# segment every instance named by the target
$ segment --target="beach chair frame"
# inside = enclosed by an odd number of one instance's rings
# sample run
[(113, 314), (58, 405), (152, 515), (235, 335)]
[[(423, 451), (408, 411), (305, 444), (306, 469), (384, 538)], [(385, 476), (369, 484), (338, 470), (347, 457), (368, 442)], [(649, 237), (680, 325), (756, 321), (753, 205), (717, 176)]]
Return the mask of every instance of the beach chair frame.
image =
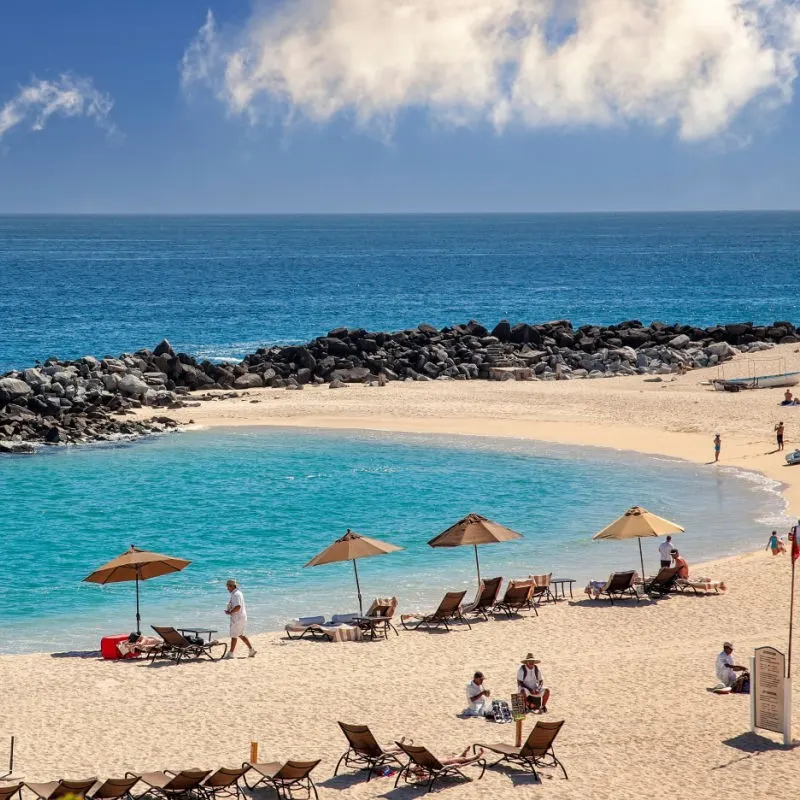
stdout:
[(531, 597), (531, 605), (534, 607), (540, 605), (544, 602), (550, 601), (554, 603), (557, 601), (550, 588), (551, 584), (552, 573), (540, 575), (530, 575), (530, 579), (534, 581), (534, 585)]
[(251, 791), (262, 785), (273, 788), (280, 800), (293, 800), (293, 787), (305, 789), (309, 798), (313, 791), (314, 798), (318, 800), (318, 793), (310, 774), (321, 760), (307, 761), (288, 760), (284, 763), (259, 763), (245, 762), (244, 766), (249, 766), (249, 773), (255, 772), (260, 776), (251, 787), (245, 776), (244, 778), (245, 783)]
[(210, 800), (221, 797), (231, 797), (242, 798), (243, 794), (238, 782), (250, 768), (246, 763), (238, 768), (219, 768), (207, 776), (199, 787)]
[(138, 774), (132, 774), (123, 778), (110, 778), (96, 784), (86, 795), (87, 800), (133, 800), (132, 789), (139, 782), (140, 778)]
[(670, 593), (678, 590), (677, 582), (679, 567), (662, 567), (657, 575), (648, 582), (643, 583), (644, 591), (649, 594), (654, 594), (662, 597)]
[(405, 617), (401, 616), (401, 625), (408, 630), (416, 630), (423, 626), (428, 630), (433, 630), (443, 626), (448, 633), (450, 629), (448, 623), (463, 622), (471, 629), (471, 625), (462, 612), (461, 605), (466, 594), (466, 590), (459, 592), (447, 592), (436, 610), (432, 613), (418, 617), (414, 616)]
[(481, 588), (476, 598), (475, 602), (463, 609), (463, 614), (472, 614), (476, 616), (483, 617), (487, 622), (489, 619), (489, 615), (496, 604), (501, 588), (503, 577), (495, 577), (497, 578), (486, 579), (481, 581)]
[(493, 611), (494, 613), (503, 612), (510, 618), (515, 614), (519, 614), (523, 608), (533, 609), (535, 615), (538, 616), (538, 611), (532, 601), (532, 597), (535, 584), (532, 579), (524, 579), (522, 580), (510, 580), (507, 585), (505, 593), (502, 599), (496, 603)]
[(598, 600), (602, 596), (606, 596), (613, 606), (615, 596), (618, 600), (630, 596), (634, 597), (638, 604), (641, 598), (634, 585), (635, 571), (629, 571), (612, 573), (604, 588), (598, 592)]
[(391, 763), (399, 767), (403, 765), (397, 754), (399, 750), (384, 750), (377, 741), (368, 726), (347, 724), (340, 721), (339, 725), (348, 742), (348, 748), (338, 761), (334, 771), (334, 778), (337, 774), (341, 766), (356, 767), (359, 771), (367, 770), (367, 782), (371, 781), (372, 774), (377, 774), (379, 769)]
[(534, 726), (523, 745), (519, 747), (502, 744), (493, 744), (475, 743), (472, 748), (484, 748), (502, 756), (497, 760), (488, 766), (493, 767), (505, 762), (515, 766), (531, 771), (538, 781), (542, 781), (536, 767), (559, 767), (562, 771), (565, 780), (569, 780), (565, 766), (554, 754), (553, 743), (565, 721), (544, 722), (539, 720)]
[(97, 777), (85, 779), (63, 779), (56, 781), (41, 783), (34, 783), (24, 782), (24, 786), (42, 800), (54, 800), (70, 795), (81, 798), (85, 798), (88, 793), (97, 782)]
[[(215, 640), (201, 644), (190, 641), (182, 634), (173, 627), (159, 626), (151, 626), (165, 644), (160, 648), (156, 648), (148, 658), (152, 662), (159, 658), (164, 658), (172, 660), (177, 664), (186, 659), (206, 657), (212, 661), (218, 661), (225, 657), (228, 647), (227, 643)], [(216, 647), (223, 647), (221, 655), (215, 656), (212, 651)]]
[(20, 781), (19, 783), (6, 786), (0, 786), (0, 800), (11, 800), (17, 794), (21, 799), (21, 790), (24, 784)]
[[(188, 769), (177, 772), (170, 770), (164, 770), (163, 772), (143, 773), (137, 777), (149, 787), (146, 794), (161, 800), (175, 800), (179, 798), (190, 798), (205, 794), (201, 784), (211, 772), (211, 770)], [(137, 774), (128, 772), (125, 777), (132, 777)]]
[(444, 764), (424, 747), (396, 741), (397, 746), (405, 753), (409, 760), (401, 768), (396, 777), (394, 786), (397, 788), (401, 779), (407, 784), (416, 785), (427, 784), (427, 792), (431, 792), (436, 782), (441, 779), (448, 777), (458, 776), (471, 783), (472, 779), (463, 772), (462, 768), (468, 766), (480, 766), (481, 770), (478, 780), (482, 778), (487, 767), (486, 760), (476, 751), (472, 757), (468, 757), (453, 764)]

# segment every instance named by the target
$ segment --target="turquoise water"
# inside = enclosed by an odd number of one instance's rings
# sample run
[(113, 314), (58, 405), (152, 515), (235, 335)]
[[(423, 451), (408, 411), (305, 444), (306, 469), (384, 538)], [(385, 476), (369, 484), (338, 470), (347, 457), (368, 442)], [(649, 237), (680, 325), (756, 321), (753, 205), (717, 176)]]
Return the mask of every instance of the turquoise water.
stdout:
[[(472, 549), (431, 550), (425, 542), (469, 511), (478, 511), (525, 534), (523, 541), (481, 548), (483, 574), (511, 577), (550, 571), (578, 579), (604, 577), (612, 569), (639, 566), (636, 542), (592, 542), (591, 535), (636, 502), (683, 524), (688, 531), (676, 541), (689, 563), (765, 545), (770, 527), (784, 521), (776, 485), (753, 474), (591, 448), (563, 447), (528, 441), (249, 428), (183, 433), (122, 446), (47, 451), (41, 456), (0, 459), (0, 515), (5, 529), (0, 547), (0, 652), (56, 651), (96, 648), (102, 634), (131, 631), (135, 625), (133, 584), (102, 587), (80, 582), (83, 577), (133, 544), (193, 561), (184, 572), (142, 584), (143, 628), (151, 624), (206, 625), (225, 631), (226, 577), (235, 575), (243, 585), (253, 631), (276, 630), (291, 616), (357, 610), (352, 571), (348, 563), (303, 569), (304, 563), (348, 528), (404, 546), (404, 552), (359, 562), (365, 602), (376, 595), (398, 594), (402, 609), (412, 610), (438, 600), (444, 590), (475, 587)], [(657, 540), (644, 541), (646, 564), (655, 568)]]

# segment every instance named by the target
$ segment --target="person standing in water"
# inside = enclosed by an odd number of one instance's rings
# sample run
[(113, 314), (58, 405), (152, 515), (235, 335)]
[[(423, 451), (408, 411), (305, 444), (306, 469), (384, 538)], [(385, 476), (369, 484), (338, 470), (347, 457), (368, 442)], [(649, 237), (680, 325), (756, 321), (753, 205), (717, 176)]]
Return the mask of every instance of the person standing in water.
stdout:
[(718, 463), (721, 449), (721, 437), (719, 433), (716, 433), (713, 440), (714, 446), (714, 452), (715, 454), (714, 461)]
[(781, 420), (780, 422), (776, 424), (774, 429), (775, 431), (778, 451), (783, 451), (784, 447), (784, 424)]

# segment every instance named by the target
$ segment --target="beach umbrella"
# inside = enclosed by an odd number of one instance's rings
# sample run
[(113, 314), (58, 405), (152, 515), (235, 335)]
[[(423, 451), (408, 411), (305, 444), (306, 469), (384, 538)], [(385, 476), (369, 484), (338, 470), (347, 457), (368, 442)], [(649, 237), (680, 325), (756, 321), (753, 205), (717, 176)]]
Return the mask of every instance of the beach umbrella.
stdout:
[(130, 581), (136, 581), (136, 633), (140, 633), (139, 582), (163, 575), (180, 571), (190, 564), (190, 561), (139, 549), (132, 545), (129, 550), (96, 570), (83, 580), (87, 582), (102, 584)]
[(386, 554), (404, 549), (400, 547), (371, 538), (362, 535), (347, 529), (345, 535), (338, 539), (303, 566), (308, 567), (347, 561), (352, 561), (354, 570), (359, 604), (359, 612), (363, 614), (362, 598), (356, 563), (358, 559)]
[(646, 576), (644, 571), (641, 539), (684, 532), (683, 528), (672, 522), (656, 515), (639, 506), (634, 506), (626, 511), (625, 514), (594, 535), (592, 539), (614, 539), (619, 540), (637, 538), (639, 545), (640, 559), (642, 570), (641, 577), (643, 581)]
[(521, 534), (514, 531), (475, 513), (471, 513), (428, 542), (430, 547), (455, 547), (467, 545), (474, 545), (478, 582), (480, 583), (480, 568), (478, 552), (478, 545), (497, 543), (523, 538)]

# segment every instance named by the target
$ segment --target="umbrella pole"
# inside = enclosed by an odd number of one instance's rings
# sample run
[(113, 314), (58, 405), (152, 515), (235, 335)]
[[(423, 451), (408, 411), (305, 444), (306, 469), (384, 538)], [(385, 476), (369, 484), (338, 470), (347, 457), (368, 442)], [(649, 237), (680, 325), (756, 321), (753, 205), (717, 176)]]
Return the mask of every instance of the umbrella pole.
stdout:
[(136, 631), (137, 635), (141, 636), (140, 625), (140, 616), (139, 593), (139, 571), (137, 568), (136, 575)]
[(481, 578), (480, 573), (480, 569), (478, 551), (477, 544), (474, 545), (475, 552), (475, 556), (477, 572), (478, 584), (480, 585)]
[(645, 578), (645, 574), (643, 562), (643, 555), (642, 551), (641, 538), (637, 537), (638, 544), (639, 546), (641, 570), (642, 568), (641, 577), (642, 582), (644, 585)]
[(359, 613), (363, 616), (363, 611), (362, 598), (358, 576), (357, 567), (357, 563), (355, 559), (353, 559), (353, 563), (356, 583), (357, 589), (357, 593), (359, 605)]

